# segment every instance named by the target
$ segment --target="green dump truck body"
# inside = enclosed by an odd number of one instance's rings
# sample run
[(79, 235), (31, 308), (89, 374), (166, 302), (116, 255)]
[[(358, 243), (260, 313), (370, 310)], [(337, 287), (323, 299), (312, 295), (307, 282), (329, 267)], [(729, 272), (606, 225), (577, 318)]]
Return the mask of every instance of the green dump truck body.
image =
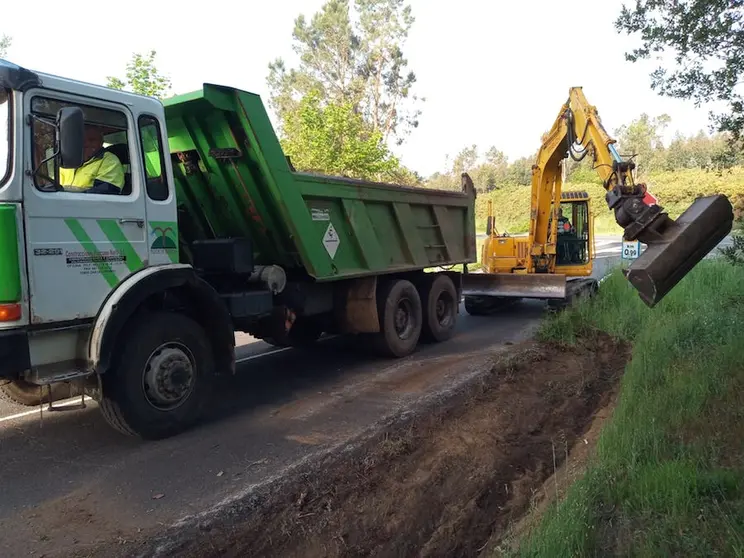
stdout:
[(200, 91), (164, 101), (169, 141), (177, 192), (179, 232), (186, 247), (193, 241), (220, 238), (248, 237), (252, 240), (255, 264), (280, 265), (289, 272), (302, 270), (318, 281), (382, 274), (476, 261), (474, 218), (474, 192), (454, 192), (406, 187), (298, 172), (290, 167), (259, 96), (227, 87), (207, 85)]

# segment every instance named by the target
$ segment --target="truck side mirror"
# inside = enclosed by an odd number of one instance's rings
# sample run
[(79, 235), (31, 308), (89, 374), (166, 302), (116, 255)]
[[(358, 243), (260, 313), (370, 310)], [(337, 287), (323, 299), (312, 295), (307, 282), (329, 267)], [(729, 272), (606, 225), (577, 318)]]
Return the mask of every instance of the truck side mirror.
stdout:
[(72, 169), (80, 167), (83, 163), (84, 147), (84, 117), (82, 109), (78, 107), (64, 107), (59, 110), (57, 114), (57, 122), (58, 145), (60, 160), (60, 167)]

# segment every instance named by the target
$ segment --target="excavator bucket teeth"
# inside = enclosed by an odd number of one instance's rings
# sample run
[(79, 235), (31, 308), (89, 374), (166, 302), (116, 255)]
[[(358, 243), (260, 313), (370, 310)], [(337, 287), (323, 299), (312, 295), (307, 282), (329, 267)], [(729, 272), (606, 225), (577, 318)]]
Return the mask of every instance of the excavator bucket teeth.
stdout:
[(733, 223), (733, 209), (725, 195), (716, 195), (697, 199), (676, 221), (671, 221), (658, 240), (649, 241), (647, 248), (629, 267), (625, 273), (628, 280), (635, 287), (643, 301), (650, 307), (654, 306), (701, 260), (723, 240), (730, 231)]
[(566, 276), (558, 274), (523, 274), (501, 273), (492, 274), (482, 273), (469, 273), (462, 276), (462, 290), (464, 296), (487, 296), (517, 298), (560, 299), (566, 297)]

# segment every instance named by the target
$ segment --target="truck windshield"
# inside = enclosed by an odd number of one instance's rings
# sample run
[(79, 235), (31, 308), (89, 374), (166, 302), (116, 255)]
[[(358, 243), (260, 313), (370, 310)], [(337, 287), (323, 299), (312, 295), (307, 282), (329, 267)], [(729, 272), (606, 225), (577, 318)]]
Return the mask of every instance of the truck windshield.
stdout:
[(5, 89), (0, 89), (0, 186), (6, 181), (10, 168), (10, 92)]

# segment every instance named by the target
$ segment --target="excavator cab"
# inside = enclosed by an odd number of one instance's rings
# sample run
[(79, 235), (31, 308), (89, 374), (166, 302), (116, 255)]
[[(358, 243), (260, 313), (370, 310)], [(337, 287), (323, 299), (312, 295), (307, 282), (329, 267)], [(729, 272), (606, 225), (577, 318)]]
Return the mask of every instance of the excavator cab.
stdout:
[(568, 276), (590, 276), (592, 272), (593, 241), (594, 243), (592, 221), (590, 211), (590, 199), (588, 193), (581, 191), (563, 191), (561, 195), (558, 223), (556, 225), (555, 241), (556, 249), (556, 273)]

